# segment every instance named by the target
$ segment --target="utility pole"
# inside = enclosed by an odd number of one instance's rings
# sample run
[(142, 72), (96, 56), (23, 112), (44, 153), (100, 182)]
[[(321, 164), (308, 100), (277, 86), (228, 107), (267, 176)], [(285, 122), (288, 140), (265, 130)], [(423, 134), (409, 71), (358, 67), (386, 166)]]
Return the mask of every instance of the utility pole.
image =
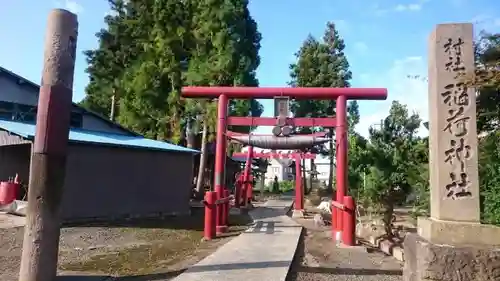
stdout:
[(111, 101), (110, 118), (109, 116), (110, 121), (114, 122), (115, 116), (116, 99), (115, 89), (113, 89), (113, 93), (111, 97)]
[(34, 143), (32, 151), (28, 195), (28, 205), (19, 280), (24, 281), (55, 281), (57, 270), (60, 229), (60, 208), (62, 197), (65, 172), (71, 108), (72, 104), (72, 94), (78, 27), (77, 16), (65, 10), (55, 9), (50, 12), (47, 23), (44, 50), (44, 60), (38, 105), (36, 130)]

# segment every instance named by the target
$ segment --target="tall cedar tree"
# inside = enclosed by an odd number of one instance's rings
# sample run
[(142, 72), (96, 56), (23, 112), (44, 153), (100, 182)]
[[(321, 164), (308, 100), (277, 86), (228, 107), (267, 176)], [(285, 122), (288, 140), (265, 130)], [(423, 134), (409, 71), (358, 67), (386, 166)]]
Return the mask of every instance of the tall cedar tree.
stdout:
[[(289, 84), (293, 87), (350, 87), (349, 81), (352, 77), (348, 61), (344, 53), (345, 44), (338, 31), (335, 27), (334, 23), (328, 22), (323, 38), (321, 42), (312, 36), (308, 36), (299, 50), (296, 55), (298, 61), (290, 66), (291, 74), (290, 72), (291, 80)], [(335, 101), (301, 100), (295, 100), (291, 102), (291, 109), (295, 117), (322, 117), (333, 116), (335, 113)], [(350, 102), (348, 112), (354, 114), (349, 121), (352, 129), (359, 121), (359, 112), (357, 102)], [(334, 149), (331, 141), (327, 152), (330, 157), (330, 178), (328, 182), (328, 188), (332, 191), (333, 181), (333, 155)], [(299, 128), (300, 133), (307, 133), (313, 130), (323, 130), (326, 128)], [(323, 147), (315, 148), (321, 152), (325, 152)], [(312, 170), (315, 162), (311, 161)]]
[[(100, 43), (99, 49), (86, 52), (89, 64), (87, 71), (90, 77), (86, 98), (81, 102), (84, 106), (103, 115), (109, 115), (112, 105), (113, 95), (116, 102), (115, 114), (121, 124), (137, 132), (153, 138), (178, 142), (182, 136), (190, 116), (194, 115), (192, 107), (184, 105), (180, 99), (180, 88), (189, 80), (194, 83), (198, 80), (200, 85), (256, 85), (255, 70), (259, 64), (258, 51), (260, 44), (260, 35), (257, 31), (255, 23), (249, 14), (246, 1), (235, 0), (229, 1), (166, 1), (137, 1), (109, 0), (113, 14), (105, 18), (108, 28), (97, 33)], [(241, 115), (261, 115), (262, 107), (256, 100), (231, 103), (231, 112)], [(205, 66), (193, 67), (196, 63), (189, 62), (192, 57), (196, 62), (205, 59)], [(193, 79), (193, 71), (199, 71), (198, 75), (201, 79)], [(208, 45), (218, 45), (218, 54)], [(211, 71), (205, 71), (203, 67), (210, 67)], [(202, 53), (204, 58), (195, 57)], [(208, 55), (204, 50), (210, 49)], [(214, 60), (218, 63), (210, 65)], [(211, 116), (216, 112), (212, 109)]]
[[(186, 74), (188, 85), (232, 86), (258, 86), (256, 75), (256, 70), (260, 63), (258, 52), (260, 48), (261, 35), (257, 29), (257, 25), (249, 13), (247, 0), (206, 0), (202, 1), (192, 1), (192, 37), (193, 43), (190, 49), (190, 56), (188, 70)], [(230, 115), (241, 116), (260, 116), (263, 111), (262, 105), (255, 100), (231, 100), (229, 108)], [(187, 107), (192, 115), (197, 115), (206, 108), (204, 100), (201, 107), (197, 101), (188, 102)], [(230, 129), (242, 132), (250, 132), (250, 127), (238, 127)]]
[(81, 105), (88, 109), (105, 116), (110, 115), (112, 95), (116, 95), (118, 100), (121, 93), (121, 84), (123, 75), (126, 69), (136, 60), (143, 49), (141, 44), (142, 40), (147, 34), (147, 30), (143, 29), (132, 28), (128, 23), (137, 19), (139, 13), (138, 8), (139, 1), (133, 0), (128, 1), (120, 0), (109, 0), (111, 13), (104, 18), (107, 28), (100, 30), (96, 35), (99, 41), (99, 47), (95, 50), (90, 50), (83, 52), (87, 59), (88, 66), (86, 71), (89, 75), (90, 81), (86, 89), (86, 97), (82, 100)]
[[(249, 13), (247, 0), (203, 0), (201, 1), (192, 1), (191, 36), (192, 44), (190, 48), (190, 55), (187, 72), (185, 74), (188, 85), (232, 86), (257, 86), (256, 70), (260, 62), (259, 53), (261, 36), (257, 29), (257, 25)], [(215, 131), (216, 103), (204, 100), (187, 100), (185, 103), (187, 115), (200, 123), (195, 127), (202, 127), (203, 132), (200, 163), (196, 188), (200, 192), (205, 169), (206, 155), (206, 144), (209, 138), (207, 130)], [(230, 100), (229, 114), (235, 116), (260, 116), (263, 111), (262, 105), (255, 100)], [(235, 127), (230, 130), (249, 133), (251, 127)]]

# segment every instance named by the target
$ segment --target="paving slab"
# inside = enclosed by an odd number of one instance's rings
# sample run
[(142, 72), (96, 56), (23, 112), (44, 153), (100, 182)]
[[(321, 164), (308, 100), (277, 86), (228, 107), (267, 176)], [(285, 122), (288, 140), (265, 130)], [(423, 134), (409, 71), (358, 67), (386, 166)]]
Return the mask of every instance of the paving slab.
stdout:
[(234, 280), (257, 281), (267, 280), (278, 281), (284, 281), (291, 265), (299, 242), (302, 227), (286, 215), (293, 202), (293, 197), (289, 196), (278, 199), (270, 200), (249, 212), (255, 223), (252, 227), (220, 248), (214, 253), (188, 269), (172, 281), (219, 281)]
[(12, 228), (17, 227), (23, 227), (25, 224), (26, 219), (24, 217), (13, 215), (3, 211), (0, 211), (0, 229)]

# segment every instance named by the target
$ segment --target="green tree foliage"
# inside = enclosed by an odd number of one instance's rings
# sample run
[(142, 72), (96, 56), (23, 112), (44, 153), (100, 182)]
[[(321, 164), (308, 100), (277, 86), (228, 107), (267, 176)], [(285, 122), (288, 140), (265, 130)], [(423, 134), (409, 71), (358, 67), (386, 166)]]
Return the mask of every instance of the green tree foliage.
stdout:
[[(261, 37), (256, 24), (249, 14), (247, 0), (155, 1), (137, 1), (109, 0), (113, 14), (105, 19), (107, 27), (97, 34), (100, 44), (98, 49), (85, 52), (90, 66), (87, 69), (90, 79), (82, 105), (89, 109), (105, 115), (110, 113), (112, 95), (117, 100), (116, 117), (121, 124), (137, 132), (156, 139), (179, 142), (186, 130), (187, 120), (191, 121), (193, 132), (201, 131), (200, 121), (209, 122), (209, 130), (213, 132), (216, 110), (214, 104), (209, 101), (185, 101), (180, 98), (180, 90), (183, 85), (218, 85), (227, 86), (238, 85), (255, 86), (259, 83), (255, 77), (255, 71), (260, 62), (258, 54)], [(259, 116), (264, 109), (256, 100), (250, 101), (232, 101), (230, 105), (231, 114), (243, 116), (251, 115)], [(249, 131), (248, 127), (239, 129)]]
[(147, 30), (130, 28), (129, 24), (137, 20), (140, 10), (139, 1), (131, 0), (126, 5), (124, 0), (109, 0), (111, 14), (106, 16), (104, 20), (107, 28), (100, 30), (96, 35), (99, 41), (99, 47), (95, 50), (90, 50), (83, 52), (87, 59), (88, 66), (86, 70), (89, 75), (90, 81), (86, 89), (86, 95), (81, 104), (88, 109), (106, 116), (109, 114), (111, 106), (111, 98), (115, 93), (119, 98), (120, 94), (122, 77), (125, 71), (136, 59), (142, 51), (141, 38), (145, 36)]
[[(311, 35), (308, 36), (299, 50), (296, 54), (297, 62), (290, 66), (290, 70), (291, 82), (288, 83), (293, 87), (350, 87), (349, 80), (353, 77), (349, 69), (349, 64), (344, 52), (345, 44), (334, 24), (335, 23), (329, 22), (321, 42)], [(294, 100), (291, 104), (291, 109), (295, 117), (325, 117), (334, 115), (335, 111), (335, 101), (329, 101), (311, 100), (308, 99), (304, 100)], [(307, 130), (305, 127), (300, 129)]]
[(500, 225), (500, 132), (497, 131), (486, 136), (480, 139), (479, 144), (479, 182), (481, 189), (481, 205), (482, 209), (481, 216), (483, 222), (493, 224)]
[[(291, 81), (288, 83), (293, 87), (350, 87), (349, 81), (352, 77), (348, 61), (344, 53), (345, 44), (338, 31), (335, 27), (334, 23), (328, 22), (324, 35), (321, 41), (318, 40), (311, 35), (308, 36), (296, 54), (297, 61), (290, 66), (290, 71)], [(291, 101), (291, 110), (295, 117), (322, 117), (333, 116), (335, 113), (335, 101), (329, 101), (304, 99)], [(353, 129), (355, 125), (359, 120), (359, 110), (356, 102), (352, 102), (349, 106), (349, 113), (355, 113), (354, 118), (350, 117), (350, 124)], [(331, 141), (328, 150), (323, 145), (315, 149), (321, 153), (333, 156), (334, 147)], [(330, 157), (330, 179), (328, 185), (330, 190), (332, 189), (333, 163), (333, 157)], [(297, 128), (302, 133), (309, 133), (312, 131), (324, 130), (325, 128), (316, 127), (318, 128)], [(313, 167), (313, 161), (311, 161), (311, 167)]]
[(405, 202), (407, 197), (412, 191), (412, 186), (413, 182), (412, 175), (417, 175), (421, 166), (418, 160), (420, 150), (418, 148), (421, 140), (416, 134), (421, 122), (420, 117), (416, 114), (409, 114), (406, 106), (395, 101), (392, 105), (388, 116), (384, 119), (381, 128), (371, 128), (368, 132), (370, 133), (367, 158), (372, 162), (369, 164), (369, 172), (367, 176), (367, 184), (363, 192), (365, 197), (373, 204), (379, 205), (382, 209), (384, 214), (384, 221), (386, 234), (392, 236), (392, 219), (394, 207)]
[(182, 135), (182, 129), (179, 122), (182, 118), (183, 110), (180, 103), (180, 91), (183, 84), (183, 63), (189, 56), (184, 44), (189, 37), (189, 13), (181, 1), (154, 1), (152, 5), (143, 4), (139, 5), (141, 12), (135, 20), (128, 24), (133, 30), (148, 27), (147, 37), (142, 38), (143, 51), (131, 66), (125, 69), (122, 83), (124, 94), (120, 101), (119, 122), (125, 126), (144, 135), (161, 140), (169, 140), (178, 143)]
[(478, 144), (479, 156), (479, 181), (481, 192), (481, 218), (484, 223), (500, 225), (500, 135), (499, 131), (500, 117), (500, 72), (497, 70), (500, 63), (500, 34), (491, 34), (482, 32), (480, 38), (476, 43), (476, 62), (477, 68), (473, 81), (473, 85), (477, 87), (479, 94), (477, 97), (477, 128), (480, 135)]
[(488, 132), (500, 129), (500, 72), (497, 70), (500, 63), (500, 34), (489, 34), (483, 32), (475, 45), (476, 67), (476, 74), (473, 83), (479, 90), (479, 94), (477, 97), (477, 126), (478, 132)]

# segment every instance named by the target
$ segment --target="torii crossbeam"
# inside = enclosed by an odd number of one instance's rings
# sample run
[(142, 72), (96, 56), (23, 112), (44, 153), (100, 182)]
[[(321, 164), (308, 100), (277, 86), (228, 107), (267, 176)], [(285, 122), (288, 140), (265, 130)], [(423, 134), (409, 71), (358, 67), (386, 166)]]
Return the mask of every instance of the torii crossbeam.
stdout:
[[(343, 230), (342, 219), (344, 210), (343, 206), (344, 197), (347, 193), (347, 100), (387, 100), (387, 89), (383, 88), (317, 88), (313, 87), (303, 88), (292, 88), (270, 87), (265, 88), (251, 87), (183, 87), (182, 96), (186, 98), (218, 98), (218, 115), (216, 141), (216, 151), (214, 184), (215, 190), (219, 196), (223, 197), (224, 172), (226, 149), (226, 134), (228, 125), (256, 125), (252, 117), (228, 117), (228, 99), (270, 99), (287, 97), (293, 99), (336, 100), (336, 116), (334, 120), (336, 144), (336, 198), (333, 198), (334, 206), (341, 206), (333, 209), (332, 220), (332, 229), (335, 234), (334, 238), (339, 241)], [(312, 118), (301, 118), (296, 125), (300, 127), (299, 123), (305, 122), (309, 125), (317, 122), (317, 126), (325, 125)], [(263, 122), (270, 122), (269, 126), (274, 121), (268, 120)]]

